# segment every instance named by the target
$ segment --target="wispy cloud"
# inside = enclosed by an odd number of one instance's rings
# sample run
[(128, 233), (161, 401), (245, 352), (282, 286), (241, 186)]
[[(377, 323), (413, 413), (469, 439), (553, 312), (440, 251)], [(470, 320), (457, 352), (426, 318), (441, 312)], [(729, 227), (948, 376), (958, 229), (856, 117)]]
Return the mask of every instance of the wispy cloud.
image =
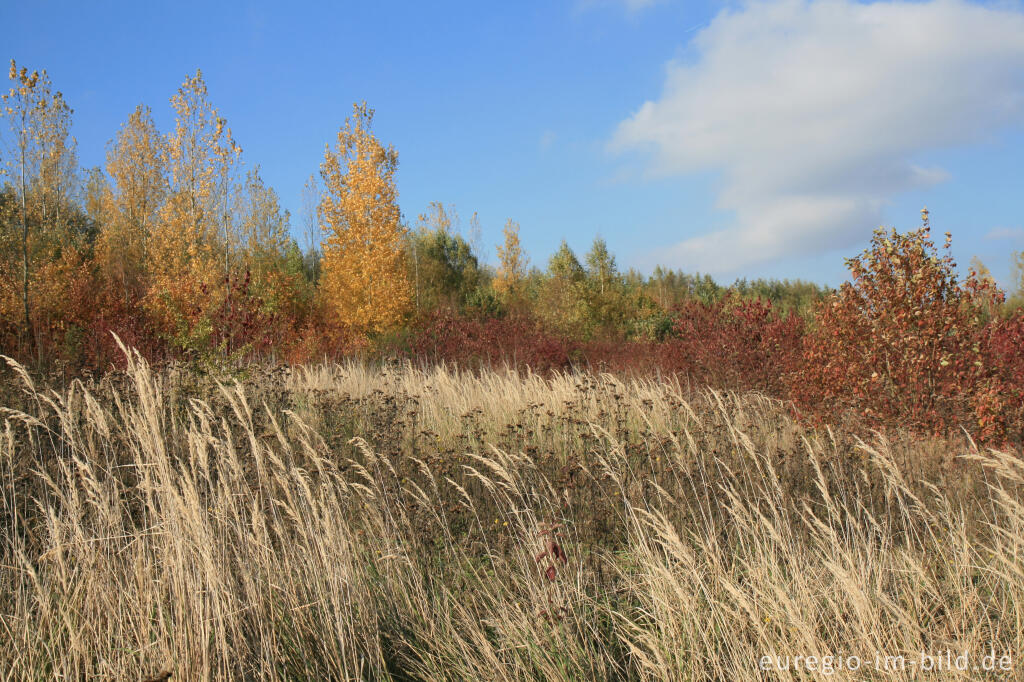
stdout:
[(644, 9), (660, 2), (662, 0), (621, 0), (629, 11), (638, 11)]
[(1024, 14), (1014, 8), (978, 6), (959, 0), (860, 3), (849, 0), (750, 2), (736, 10), (725, 10), (693, 38), (695, 60), (669, 63), (663, 93), (620, 124), (609, 146), (614, 150), (647, 152), (647, 172), (661, 176), (720, 170), (724, 181), (715, 206), (734, 213), (735, 221), (724, 229), (688, 239), (658, 252), (674, 266), (720, 273), (734, 272), (754, 264), (851, 245), (880, 223), (883, 204), (899, 192), (944, 181), (949, 177), (943, 169), (919, 167), (911, 161), (921, 151), (988, 139), (1001, 128), (1024, 118)]
[(546, 151), (555, 143), (557, 136), (555, 132), (551, 130), (546, 130), (541, 133), (538, 144), (541, 151)]
[(657, 4), (661, 4), (665, 0), (577, 0), (575, 7), (577, 11), (581, 11), (603, 6), (622, 6), (629, 14), (634, 14)]
[(985, 239), (990, 240), (1013, 240), (1024, 239), (1024, 228), (1018, 227), (997, 227), (992, 229), (985, 235)]

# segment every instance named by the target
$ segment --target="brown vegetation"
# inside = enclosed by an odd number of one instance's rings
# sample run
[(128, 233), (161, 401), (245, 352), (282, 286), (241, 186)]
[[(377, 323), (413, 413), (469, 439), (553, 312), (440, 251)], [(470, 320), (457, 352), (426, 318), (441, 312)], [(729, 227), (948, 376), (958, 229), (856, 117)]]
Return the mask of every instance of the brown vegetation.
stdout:
[[(784, 405), (757, 393), (689, 392), (675, 379), (622, 381), (609, 374), (477, 372), (354, 363), (284, 368), (226, 384), (173, 369), (155, 373), (136, 355), (126, 371), (52, 390), (39, 386), (15, 363), (3, 378), (4, 431), (0, 440), (0, 626), (9, 645), (0, 648), (0, 668), (9, 679), (140, 679), (161, 670), (183, 680), (371, 679), (474, 680), (764, 680), (757, 663), (763, 655), (907, 655), (944, 650), (1017, 654), (1024, 649), (1024, 579), (1019, 566), (1024, 547), (1023, 466), (1015, 453), (975, 448), (969, 438), (924, 440), (809, 428), (791, 420)], [(916, 671), (877, 673), (879, 680), (912, 680)], [(874, 675), (836, 670), (832, 680), (870, 679)], [(978, 679), (971, 671), (944, 675), (943, 679)], [(808, 679), (793, 670), (768, 679)]]

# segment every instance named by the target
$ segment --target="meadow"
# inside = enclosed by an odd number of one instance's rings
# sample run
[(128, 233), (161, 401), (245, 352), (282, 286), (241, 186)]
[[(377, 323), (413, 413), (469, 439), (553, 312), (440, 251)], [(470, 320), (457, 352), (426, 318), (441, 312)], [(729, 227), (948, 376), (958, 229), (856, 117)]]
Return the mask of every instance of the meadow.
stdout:
[[(920, 653), (969, 652), (972, 666), (991, 651), (1012, 669), (933, 671), (927, 679), (1019, 679), (1024, 637), (1024, 465), (1016, 452), (977, 446), (966, 433), (940, 438), (796, 422), (788, 404), (756, 392), (726, 392), (686, 385), (680, 379), (569, 371), (547, 373), (358, 361), (257, 370), (221, 379), (172, 366), (153, 370), (141, 356), (126, 350), (126, 368), (97, 378), (44, 385), (13, 360), (0, 379), (4, 424), (0, 444), (0, 618), (0, 679), (207, 680), (916, 680)], [(762, 657), (815, 656), (785, 670)], [(864, 661), (859, 670), (843, 669), (853, 655)]]
[[(686, 23), (697, 60), (668, 62), (666, 96), (686, 94), (686, 106), (648, 101), (600, 145), (593, 131), (617, 118), (583, 97), (595, 60), (582, 81), (556, 75), (576, 34), (623, 70), (623, 30), (580, 31), (584, 5), (631, 8), (665, 3), (575, 1), (571, 30), (540, 22), (558, 48), (545, 58), (540, 39), (478, 40), (492, 23), (508, 39), (517, 21), (472, 21), (472, 39), (449, 40), (459, 22), (433, 5), (406, 35), (391, 20), (368, 23), (347, 5), (338, 21), (257, 21), (258, 7), (213, 32), (218, 12), (171, 12), (187, 23), (164, 45), (170, 13), (133, 30), (91, 7), (81, 21), (62, 11), (25, 24), (27, 58), (53, 60), (56, 74), (11, 58), (0, 113), (0, 682), (43, 680), (682, 680), (1024, 680), (1024, 252), (1008, 164), (993, 155), (948, 171), (909, 163), (984, 138), (1020, 115), (1023, 17), (963, 2), (899, 3), (890, 22), (886, 3), (792, 2), (761, 17), (758, 2)], [(531, 68), (530, 94), (495, 108), (516, 81), (485, 65), (486, 53)], [(263, 24), (301, 38), (300, 49), (257, 50), (275, 61), (263, 69), (251, 57)], [(363, 70), (389, 111), (356, 100), (344, 121), (328, 122)], [(923, 207), (918, 228), (872, 225), (900, 215), (913, 197), (943, 206), (940, 234)], [(499, 109), (527, 128), (557, 112), (534, 159), (525, 133), (487, 113)], [(311, 23), (326, 26), (344, 58), (310, 59)], [(1009, 269), (955, 261), (950, 223), (968, 238), (956, 254), (1008, 258)], [(844, 280), (806, 281), (833, 272), (818, 261), (854, 246)], [(794, 12), (832, 28), (818, 37), (777, 23)], [(414, 144), (411, 174), (399, 193), (399, 153), (387, 138)], [(456, 89), (447, 71), (486, 74), (488, 88)], [(583, 225), (611, 230), (611, 245), (630, 249), (620, 262), (599, 233), (585, 246)], [(599, 87), (609, 104), (651, 81), (631, 74), (629, 88)], [(697, 78), (705, 50), (714, 64), (757, 64)], [(413, 34), (428, 41), (410, 52), (429, 78), (400, 65)], [(474, 45), (474, 51), (435, 68), (432, 52)], [(188, 67), (179, 87), (153, 90), (162, 78)], [(786, 271), (800, 279), (714, 279)], [(660, 183), (677, 174), (702, 178), (690, 188)], [(733, 21), (748, 27), (711, 50)], [(242, 63), (260, 75), (252, 88), (237, 73)], [(195, 57), (213, 61), (211, 91)], [(586, 111), (561, 110), (555, 89)], [(235, 34), (253, 38), (243, 50), (225, 42)], [(955, 91), (957, 74), (981, 90)], [(843, 87), (815, 87), (823, 74)], [(640, 172), (647, 153), (659, 172)], [(431, 102), (460, 104), (444, 115)]]

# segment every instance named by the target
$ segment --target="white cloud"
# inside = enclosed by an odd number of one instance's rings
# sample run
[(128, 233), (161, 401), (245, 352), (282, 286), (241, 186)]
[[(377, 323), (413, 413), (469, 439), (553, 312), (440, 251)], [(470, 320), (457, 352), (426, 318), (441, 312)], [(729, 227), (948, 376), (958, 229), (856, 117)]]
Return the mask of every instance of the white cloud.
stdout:
[(649, 172), (658, 176), (720, 170), (724, 179), (715, 207), (734, 212), (736, 221), (727, 228), (683, 241), (667, 250), (675, 266), (724, 274), (787, 255), (808, 254), (851, 245), (879, 224), (883, 204), (898, 192), (947, 180), (944, 169), (916, 167), (910, 159), (925, 150), (992, 139), (999, 129), (1024, 119), (1024, 14), (1016, 9), (978, 6), (959, 0), (859, 3), (848, 0), (751, 1), (736, 10), (725, 10), (693, 38), (695, 60), (669, 63), (663, 93), (620, 124), (609, 146), (616, 151), (641, 150), (650, 153)]
[(990, 230), (985, 236), (986, 240), (1016, 240), (1024, 238), (1024, 228), (1018, 227), (997, 227)]

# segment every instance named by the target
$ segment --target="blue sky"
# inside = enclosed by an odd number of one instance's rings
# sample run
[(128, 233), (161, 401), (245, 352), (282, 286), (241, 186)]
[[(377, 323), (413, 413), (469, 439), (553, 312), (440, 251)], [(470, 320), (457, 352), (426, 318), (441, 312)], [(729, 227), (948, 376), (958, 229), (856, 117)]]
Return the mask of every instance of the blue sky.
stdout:
[(485, 256), (491, 261), (505, 219), (517, 219), (532, 262), (542, 265), (563, 237), (581, 255), (597, 233), (605, 238), (623, 266), (649, 271), (655, 263), (710, 272), (727, 282), (739, 275), (801, 278), (835, 284), (844, 279), (843, 257), (857, 254), (878, 224), (914, 228), (922, 206), (928, 205), (936, 232), (953, 231), (955, 256), (963, 264), (977, 254), (1005, 284), (1012, 252), (1024, 249), (1024, 12), (1019, 2), (979, 4), (956, 0), (870, 4), (844, 0), (733, 3), (672, 0), (576, 0), (508, 3), (454, 2), (222, 3), (60, 3), (41, 1), (0, 5), (7, 56), (30, 68), (45, 68), (72, 105), (82, 166), (102, 165), (105, 145), (138, 102), (149, 104), (162, 131), (172, 126), (168, 99), (185, 77), (201, 67), (213, 102), (229, 122), (249, 165), (259, 164), (298, 226), (302, 187), (357, 99), (377, 109), (376, 133), (400, 151), (399, 188), (404, 215), (412, 221), (433, 200), (455, 205), (464, 221), (479, 212)]

